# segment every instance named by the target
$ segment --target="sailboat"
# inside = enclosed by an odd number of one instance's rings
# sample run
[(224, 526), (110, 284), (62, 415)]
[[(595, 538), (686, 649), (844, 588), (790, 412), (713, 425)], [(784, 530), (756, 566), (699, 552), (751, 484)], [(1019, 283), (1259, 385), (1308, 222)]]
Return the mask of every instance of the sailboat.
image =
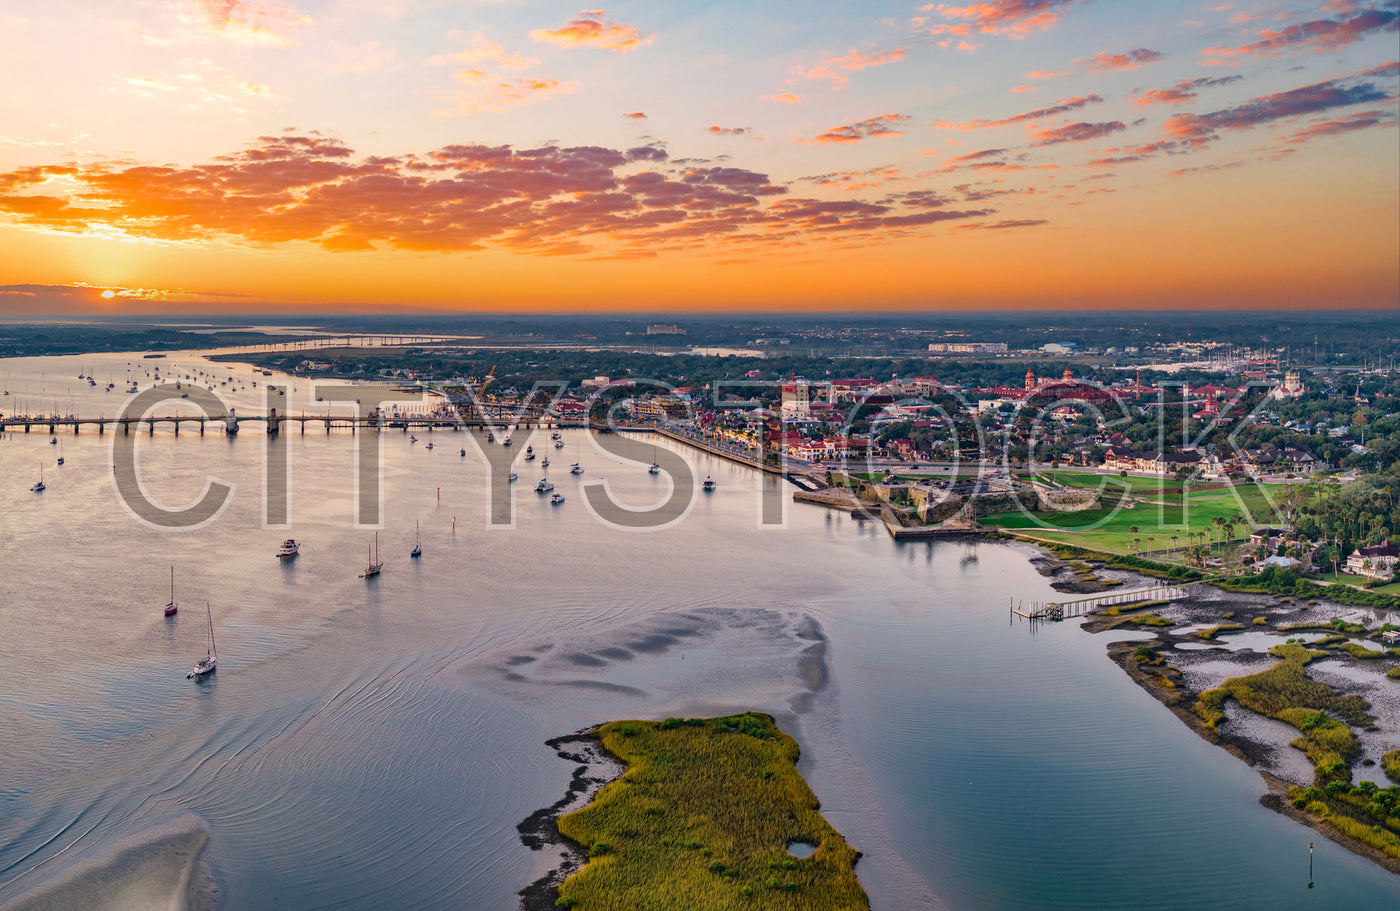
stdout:
[(363, 578), (377, 576), (382, 568), (383, 564), (378, 558), (377, 549), (378, 541), (378, 537), (376, 532), (373, 553), (369, 558), (366, 569), (362, 575)]
[(168, 617), (177, 613), (178, 609), (178, 605), (175, 600), (174, 594), (173, 571), (173, 564), (171, 570), (171, 591), (170, 600), (164, 609), (164, 616)]
[(420, 557), (422, 552), (420, 537), (419, 539), (419, 524), (417, 520), (415, 522), (415, 545), (410, 554), (411, 557)]
[(63, 453), (63, 449), (62, 444), (60, 444), (59, 451), (59, 455), (57, 459), (57, 464), (62, 465), (66, 462)]
[(655, 458), (655, 447), (653, 447), (653, 460), (648, 469), (649, 473), (654, 475), (660, 473), (660, 467)]
[(30, 490), (34, 492), (43, 492), (46, 488), (43, 478), (42, 464), (41, 463), (40, 477), (39, 481), (32, 485)]
[(214, 672), (217, 666), (217, 657), (212, 620), (212, 613), (206, 600), (206, 611), (208, 616), (210, 637), (208, 653), (205, 658), (197, 661), (191, 671), (187, 673), (187, 679), (192, 678), (202, 677)]

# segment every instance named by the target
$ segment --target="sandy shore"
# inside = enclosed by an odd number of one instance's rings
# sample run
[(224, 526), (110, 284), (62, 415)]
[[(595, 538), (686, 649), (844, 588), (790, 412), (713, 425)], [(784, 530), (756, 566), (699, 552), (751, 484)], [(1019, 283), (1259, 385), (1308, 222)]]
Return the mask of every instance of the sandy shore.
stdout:
[[(14, 896), (5, 895), (0, 907), (7, 911), (206, 911), (214, 906), (212, 885), (202, 873), (200, 859), (209, 836), (208, 826), (196, 816), (185, 815), (128, 836), (61, 870)], [(23, 885), (23, 879), (8, 888), (17, 889)]]

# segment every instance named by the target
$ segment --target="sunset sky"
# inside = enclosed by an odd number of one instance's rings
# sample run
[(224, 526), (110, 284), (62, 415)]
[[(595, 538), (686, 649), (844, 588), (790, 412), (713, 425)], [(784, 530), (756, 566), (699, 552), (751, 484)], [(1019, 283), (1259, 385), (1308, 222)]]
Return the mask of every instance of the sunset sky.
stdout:
[(287, 4), (220, 0), (0, 1), (0, 314), (372, 310), (589, 311), (1396, 307), (1400, 299), (1400, 2), (1128, 2), (1124, 0), (994, 0), (962, 6), (895, 2), (633, 2), (592, 9), (542, 0), (293, 0)]

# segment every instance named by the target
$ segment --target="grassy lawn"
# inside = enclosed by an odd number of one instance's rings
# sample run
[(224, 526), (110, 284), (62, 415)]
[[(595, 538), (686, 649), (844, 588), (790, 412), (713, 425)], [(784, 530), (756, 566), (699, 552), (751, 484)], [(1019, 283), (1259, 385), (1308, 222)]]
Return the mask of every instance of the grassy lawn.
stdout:
[(1343, 572), (1341, 573), (1328, 573), (1319, 574), (1318, 578), (1325, 583), (1339, 583), (1355, 585), (1363, 585), (1369, 580), (1363, 576)]
[[(588, 807), (560, 818), (560, 831), (589, 849), (590, 861), (560, 886), (558, 906), (580, 911), (670, 909), (770, 909), (776, 911), (861, 911), (870, 905), (852, 870), (857, 854), (818, 812), (818, 802), (795, 767), (799, 747), (764, 714), (749, 713), (727, 718), (612, 722), (598, 730), (604, 746), (628, 764), (628, 772), (602, 789)], [(787, 845), (800, 840), (818, 846), (810, 856), (799, 860), (788, 853)]]
[(1182, 485), (1173, 477), (1147, 477), (1131, 475), (1122, 478), (1116, 474), (1055, 470), (1039, 472), (1039, 476), (1071, 487), (1096, 488), (1104, 486), (1106, 490), (1124, 490), (1132, 492), (1155, 492), (1163, 487), (1177, 488)]
[[(1189, 542), (1187, 533), (1216, 532), (1211, 519), (1242, 516), (1241, 501), (1257, 523), (1270, 524), (1278, 521), (1265, 496), (1274, 493), (1283, 485), (1268, 485), (1268, 492), (1255, 485), (1242, 485), (1237, 488), (1188, 493), (1186, 506), (1139, 502), (1134, 508), (1091, 510), (1078, 512), (1030, 516), (1018, 511), (982, 518), (983, 524), (1013, 530), (1024, 530), (1039, 537), (1116, 553), (1186, 546)], [(1139, 529), (1136, 535), (1129, 530), (1134, 526)], [(1138, 548), (1134, 547), (1133, 538), (1138, 538)], [(1244, 532), (1237, 527), (1237, 537)]]

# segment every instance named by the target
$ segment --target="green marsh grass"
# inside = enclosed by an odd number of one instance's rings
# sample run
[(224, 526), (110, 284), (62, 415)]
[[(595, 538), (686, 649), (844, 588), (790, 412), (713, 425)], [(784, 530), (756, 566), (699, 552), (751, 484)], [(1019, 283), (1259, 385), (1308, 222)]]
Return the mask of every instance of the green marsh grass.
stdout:
[[(818, 812), (818, 802), (794, 766), (800, 753), (796, 742), (778, 730), (768, 715), (750, 713), (713, 719), (612, 722), (597, 731), (604, 746), (629, 766), (625, 775), (601, 789), (589, 806), (560, 818), (559, 831), (585, 847), (607, 844), (608, 850), (592, 859), (560, 886), (560, 906), (582, 911), (728, 911), (734, 909), (781, 911), (864, 911), (870, 906), (852, 868), (858, 854)], [(812, 856), (794, 859), (786, 847), (796, 840), (818, 845)]]

